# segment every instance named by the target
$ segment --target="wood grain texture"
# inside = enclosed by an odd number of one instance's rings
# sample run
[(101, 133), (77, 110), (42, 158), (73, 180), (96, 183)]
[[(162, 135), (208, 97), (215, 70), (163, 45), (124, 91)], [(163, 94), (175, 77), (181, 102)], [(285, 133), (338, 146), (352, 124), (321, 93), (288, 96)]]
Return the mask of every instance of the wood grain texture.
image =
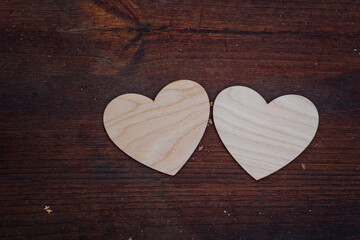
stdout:
[[(352, 240), (360, 237), (360, 110), (360, 61), (359, 48), (360, 26), (359, 1), (348, 0), (298, 1), (286, 1), (144, 0), (95, 0), (61, 1), (20, 0), (0, 2), (0, 239), (6, 239), (138, 239), (317, 239)], [(311, 100), (318, 109), (320, 118), (318, 132), (310, 145), (299, 157), (279, 171), (257, 182), (242, 170), (223, 145), (213, 125), (209, 125), (200, 144), (204, 149), (195, 152), (176, 177), (170, 177), (143, 166), (116, 148), (104, 130), (102, 115), (107, 104), (117, 96), (130, 92), (140, 93), (153, 99), (165, 85), (179, 79), (191, 79), (202, 85), (207, 92), (211, 102), (226, 87), (240, 85), (255, 89), (268, 102), (284, 94), (299, 94)], [(44, 210), (45, 205), (51, 207), (51, 214)]]
[(311, 101), (299, 95), (286, 95), (276, 98), (268, 104), (257, 92), (249, 88), (241, 86), (234, 86), (225, 89), (219, 93), (214, 103), (213, 117), (216, 129), (225, 146), (237, 162), (254, 178), (258, 180), (272, 174), (286, 165), (296, 158), (309, 145), (315, 134), (318, 127), (319, 119), (318, 113), (316, 108)]
[(142, 95), (136, 94), (124, 94), (112, 100), (107, 106), (104, 112), (104, 126), (109, 136), (116, 145), (128, 155), (141, 163), (158, 171), (171, 175), (175, 175), (187, 161), (195, 150), (201, 139), (207, 126), (210, 112), (210, 108), (209, 99), (206, 92), (200, 85), (193, 81), (187, 80), (180, 80), (171, 83), (162, 89), (154, 101)]

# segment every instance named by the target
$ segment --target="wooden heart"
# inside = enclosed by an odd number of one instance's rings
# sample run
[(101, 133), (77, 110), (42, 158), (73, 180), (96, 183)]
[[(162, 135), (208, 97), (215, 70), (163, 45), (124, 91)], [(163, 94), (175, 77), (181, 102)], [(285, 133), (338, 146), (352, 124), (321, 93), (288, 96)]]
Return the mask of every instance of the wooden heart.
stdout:
[(136, 94), (125, 94), (117, 97), (110, 102), (105, 109), (103, 119), (105, 128), (107, 133), (113, 142), (123, 151), (128, 155), (143, 164), (158, 171), (171, 175), (175, 175), (179, 171), (189, 158), (196, 148), (202, 137), (206, 128), (210, 112), (209, 100), (206, 91), (198, 83), (188, 80), (180, 80), (171, 83), (162, 89), (157, 96), (154, 101), (142, 95)]
[(224, 90), (216, 97), (213, 114), (215, 126), (218, 133), (226, 148), (238, 163), (254, 178), (258, 180), (267, 176), (282, 168), (298, 156), (309, 144), (313, 138), (317, 130), (319, 118), (317, 110), (313, 103), (306, 98), (298, 95), (285, 95), (277, 98), (268, 104), (257, 92), (249, 88), (240, 86), (233, 86)]

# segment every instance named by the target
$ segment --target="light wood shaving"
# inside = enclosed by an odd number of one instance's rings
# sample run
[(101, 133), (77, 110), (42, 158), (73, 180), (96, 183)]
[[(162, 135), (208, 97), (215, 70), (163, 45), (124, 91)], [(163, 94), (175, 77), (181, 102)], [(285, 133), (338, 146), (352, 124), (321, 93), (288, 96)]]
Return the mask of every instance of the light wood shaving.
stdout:
[(52, 209), (51, 211), (50, 206), (45, 205), (44, 208), (44, 209), (48, 214), (52, 213)]
[(301, 164), (303, 170), (306, 170), (306, 165), (305, 164)]

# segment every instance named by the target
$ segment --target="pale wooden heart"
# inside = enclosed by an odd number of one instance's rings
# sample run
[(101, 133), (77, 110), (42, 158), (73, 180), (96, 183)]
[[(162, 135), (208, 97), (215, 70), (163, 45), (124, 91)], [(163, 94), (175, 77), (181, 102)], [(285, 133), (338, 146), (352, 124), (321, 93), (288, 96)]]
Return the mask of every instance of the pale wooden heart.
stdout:
[(258, 180), (267, 176), (282, 168), (298, 156), (309, 144), (313, 138), (317, 130), (319, 119), (318, 113), (316, 108), (312, 102), (306, 98), (298, 95), (285, 95), (277, 98), (268, 104), (259, 94), (250, 88), (239, 86), (233, 86), (224, 90), (216, 97), (213, 114), (215, 126), (218, 133), (226, 148), (238, 163), (254, 178)]
[(182, 167), (190, 157), (196, 148), (204, 133), (208, 122), (210, 108), (208, 96), (205, 90), (198, 83), (188, 80), (180, 80), (171, 83), (162, 89), (157, 96), (154, 101), (142, 95), (136, 94), (125, 94), (117, 97), (110, 102), (105, 109), (103, 118), (106, 131), (113, 142), (123, 151), (128, 155), (143, 164), (158, 171), (171, 175), (175, 175)]

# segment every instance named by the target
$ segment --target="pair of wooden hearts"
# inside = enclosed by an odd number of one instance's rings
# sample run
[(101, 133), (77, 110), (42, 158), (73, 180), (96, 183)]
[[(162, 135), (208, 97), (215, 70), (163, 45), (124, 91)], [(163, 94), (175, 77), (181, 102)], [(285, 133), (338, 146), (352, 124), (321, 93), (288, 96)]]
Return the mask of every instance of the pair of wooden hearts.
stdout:
[[(171, 83), (161, 90), (154, 101), (142, 95), (136, 94), (125, 94), (117, 97), (110, 102), (105, 109), (103, 118), (106, 131), (113, 142), (128, 155), (143, 164), (158, 171), (171, 175), (175, 175), (187, 161), (196, 148), (204, 133), (207, 125), (210, 111), (209, 98), (202, 86), (190, 80), (180, 80)], [(234, 86), (225, 89), (216, 97), (213, 113), (215, 126), (223, 143), (233, 157), (252, 177), (258, 180), (271, 174), (288, 164), (294, 159), (309, 145), (317, 130), (319, 118), (317, 110), (311, 101), (299, 95), (285, 95), (277, 98), (268, 104), (259, 94), (250, 88), (239, 86)]]

